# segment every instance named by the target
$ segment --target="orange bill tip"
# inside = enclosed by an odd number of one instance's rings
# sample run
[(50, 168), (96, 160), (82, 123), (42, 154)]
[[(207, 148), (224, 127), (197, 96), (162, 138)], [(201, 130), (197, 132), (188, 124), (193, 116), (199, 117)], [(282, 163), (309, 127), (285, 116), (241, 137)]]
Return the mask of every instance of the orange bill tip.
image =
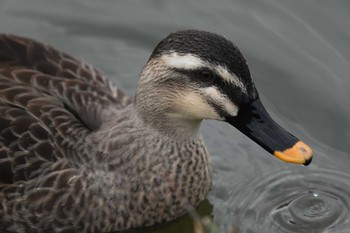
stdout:
[(283, 161), (290, 163), (302, 164), (306, 166), (310, 164), (312, 159), (313, 153), (310, 147), (305, 144), (304, 142), (300, 141), (299, 141), (291, 147), (283, 151), (275, 151), (274, 154), (276, 157)]

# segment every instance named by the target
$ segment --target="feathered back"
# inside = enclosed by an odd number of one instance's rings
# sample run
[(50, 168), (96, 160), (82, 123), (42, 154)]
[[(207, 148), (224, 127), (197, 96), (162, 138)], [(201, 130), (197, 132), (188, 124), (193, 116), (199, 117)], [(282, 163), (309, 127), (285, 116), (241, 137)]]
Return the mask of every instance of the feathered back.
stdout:
[(46, 169), (48, 174), (53, 166), (69, 167), (66, 162), (77, 163), (83, 159), (79, 145), (86, 135), (98, 128), (103, 120), (102, 111), (107, 107), (121, 108), (131, 103), (131, 99), (105, 78), (103, 74), (87, 63), (79, 61), (64, 53), (59, 52), (51, 47), (32, 40), (10, 35), (0, 35), (0, 184), (9, 184), (17, 182), (30, 180), (39, 175), (44, 176)]

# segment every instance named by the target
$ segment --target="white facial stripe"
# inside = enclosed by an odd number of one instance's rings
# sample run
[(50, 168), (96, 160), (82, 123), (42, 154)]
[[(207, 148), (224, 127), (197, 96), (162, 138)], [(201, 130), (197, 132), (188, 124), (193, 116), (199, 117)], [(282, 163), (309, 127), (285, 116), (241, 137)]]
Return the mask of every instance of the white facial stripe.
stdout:
[(246, 93), (246, 88), (244, 84), (239, 79), (236, 75), (231, 73), (224, 67), (220, 65), (216, 66), (215, 65), (215, 70), (225, 81), (229, 83), (233, 83), (235, 86), (239, 87), (242, 91)]
[(165, 54), (161, 56), (161, 60), (168, 66), (172, 68), (185, 69), (197, 69), (202, 67), (209, 66), (201, 59), (191, 54), (187, 54), (181, 55), (175, 52), (174, 52), (170, 54)]
[(238, 112), (238, 110), (237, 106), (233, 104), (231, 100), (229, 100), (226, 96), (221, 93), (220, 92), (217, 88), (213, 87), (206, 87), (208, 88), (203, 88), (201, 89), (206, 96), (210, 98), (218, 105), (222, 107), (224, 111), (232, 116), (236, 116)]
[(227, 82), (232, 84), (238, 87), (243, 91), (241, 92), (247, 92), (245, 86), (238, 77), (230, 72), (224, 67), (220, 65), (213, 65), (204, 61), (200, 58), (192, 54), (179, 54), (175, 52), (168, 54), (163, 54), (160, 59), (169, 67), (171, 68), (184, 69), (193, 70), (205, 67), (215, 71), (217, 74)]

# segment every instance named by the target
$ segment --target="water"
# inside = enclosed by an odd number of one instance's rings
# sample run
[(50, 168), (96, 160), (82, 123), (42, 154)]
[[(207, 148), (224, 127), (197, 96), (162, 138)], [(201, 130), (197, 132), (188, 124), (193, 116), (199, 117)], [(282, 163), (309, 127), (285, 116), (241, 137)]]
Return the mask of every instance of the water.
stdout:
[(246, 196), (235, 195), (231, 195), (229, 199), (231, 203), (236, 203), (235, 208), (236, 213), (232, 216), (240, 226), (240, 232), (267, 232), (268, 228), (271, 232), (286, 232), (284, 233), (303, 232), (307, 233), (314, 232), (342, 232), (339, 230), (349, 230), (350, 222), (349, 216), (350, 212), (349, 199), (350, 186), (348, 184), (350, 175), (342, 172), (320, 169), (307, 175), (279, 169), (271, 172), (267, 172), (261, 176), (251, 180), (247, 186), (240, 187), (246, 191)]
[[(277, 122), (311, 146), (315, 153), (313, 163), (308, 167), (286, 164), (275, 159), (236, 130), (218, 122), (205, 122), (202, 128), (211, 155), (213, 167), (213, 186), (208, 196), (208, 202), (202, 204), (198, 211), (204, 214), (212, 214), (215, 223), (226, 233), (234, 226), (241, 233), (296, 232), (327, 232), (344, 233), (350, 231), (350, 116), (350, 43), (350, 1), (311, 0), (307, 1), (267, 0), (172, 1), (166, 0), (138, 1), (134, 0), (122, 1), (63, 0), (59, 1), (35, 0), (0, 0), (0, 31), (28, 36), (50, 44), (92, 63), (108, 74), (122, 88), (132, 95), (140, 71), (155, 45), (170, 32), (189, 28), (204, 29), (225, 35), (239, 46), (248, 60), (252, 74), (266, 108)], [(192, 232), (191, 218), (185, 217), (155, 229), (141, 230), (152, 232)]]

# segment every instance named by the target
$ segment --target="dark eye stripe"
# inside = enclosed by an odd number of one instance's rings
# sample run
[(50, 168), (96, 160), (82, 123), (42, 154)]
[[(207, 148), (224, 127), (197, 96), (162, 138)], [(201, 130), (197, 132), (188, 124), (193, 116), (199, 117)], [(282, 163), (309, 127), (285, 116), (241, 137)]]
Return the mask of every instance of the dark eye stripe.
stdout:
[(210, 98), (206, 98), (207, 103), (213, 107), (215, 111), (220, 117), (224, 118), (226, 117), (228, 113), (226, 113), (226, 112), (223, 107), (224, 106), (219, 105), (216, 103), (211, 99)]
[(209, 71), (205, 71), (201, 70), (202, 71), (199, 71), (197, 75), (199, 79), (203, 82), (207, 82), (206, 83), (214, 81), (215, 75), (213, 72)]
[[(225, 95), (237, 106), (238, 106), (242, 103), (249, 101), (250, 97), (249, 97), (244, 93), (242, 91), (240, 87), (236, 86), (235, 86), (234, 82), (229, 82), (221, 77), (214, 71), (206, 67), (202, 67), (204, 68), (188, 70), (190, 69), (182, 69), (174, 68), (175, 71), (183, 74), (187, 77), (188, 77), (190, 82), (196, 86), (202, 88), (210, 87), (212, 86), (217, 88), (221, 93)], [(200, 79), (199, 74), (201, 72), (211, 72), (213, 76), (213, 80), (210, 82), (204, 82), (204, 81)], [(222, 107), (213, 105), (219, 114), (223, 112), (223, 111)]]
[[(200, 87), (207, 87), (212, 86), (215, 81), (221, 79), (215, 72), (210, 69), (203, 67), (204, 68), (190, 70), (186, 69), (173, 69), (177, 72), (181, 73), (185, 75), (190, 79), (189, 81), (193, 83), (197, 86)], [(206, 80), (205, 80), (201, 74), (203, 74), (204, 73), (208, 73), (211, 77), (210, 79)]]

